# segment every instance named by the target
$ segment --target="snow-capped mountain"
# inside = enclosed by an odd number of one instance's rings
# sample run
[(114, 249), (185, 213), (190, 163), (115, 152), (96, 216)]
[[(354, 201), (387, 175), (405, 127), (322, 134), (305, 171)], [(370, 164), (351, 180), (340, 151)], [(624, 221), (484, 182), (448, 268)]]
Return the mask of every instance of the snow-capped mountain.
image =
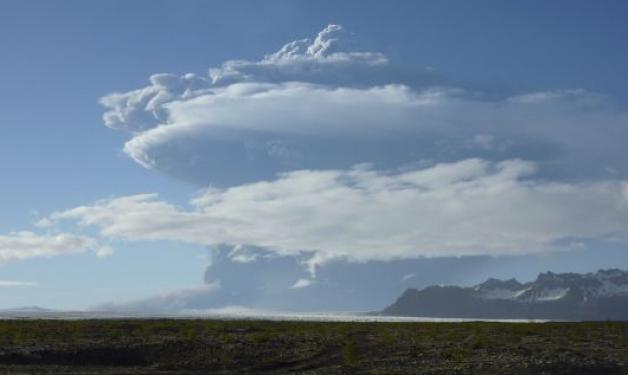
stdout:
[(523, 284), (514, 279), (503, 281), (495, 279), (490, 279), (485, 282), (472, 288), (479, 293), (479, 297), (486, 299), (504, 299), (523, 302), (533, 302), (552, 301), (570, 297), (579, 298), (585, 301), (590, 298), (628, 295), (628, 272), (617, 269), (601, 270), (595, 273), (580, 274), (572, 273), (557, 274), (550, 272), (540, 274), (535, 281)]
[(612, 269), (584, 274), (568, 273), (558, 274), (550, 272), (540, 274), (535, 281), (520, 284), (516, 279), (504, 280), (491, 279), (473, 287), (443, 286), (433, 286), (421, 290), (409, 289), (392, 305), (382, 313), (396, 315), (489, 318), (585, 319), (596, 320), (614, 319), (619, 320), (628, 320), (628, 272), (617, 269)]

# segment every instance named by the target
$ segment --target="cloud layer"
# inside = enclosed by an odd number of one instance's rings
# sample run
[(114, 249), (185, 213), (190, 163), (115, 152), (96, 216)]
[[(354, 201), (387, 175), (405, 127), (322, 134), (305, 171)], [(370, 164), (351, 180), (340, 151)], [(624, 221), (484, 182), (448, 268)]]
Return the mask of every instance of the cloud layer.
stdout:
[(628, 116), (606, 97), (583, 90), (566, 90), (500, 95), (468, 87), (456, 87), (426, 69), (408, 70), (397, 66), (380, 53), (367, 51), (352, 41), (352, 36), (339, 26), (331, 24), (314, 38), (294, 41), (258, 61), (227, 61), (221, 67), (210, 69), (209, 76), (160, 74), (150, 77), (150, 86), (125, 93), (115, 93), (100, 99), (107, 110), (104, 117), (106, 126), (131, 132), (131, 137), (123, 150), (141, 165), (193, 182), (223, 186), (269, 178), (278, 172), (297, 169), (347, 168), (356, 163), (371, 162), (392, 166), (424, 159), (443, 162), (478, 156), (494, 160), (521, 158), (535, 161), (550, 174), (571, 177), (598, 177), (616, 173), (628, 176), (624, 160), (628, 155), (620, 139), (627, 136)]
[(377, 171), (363, 165), (352, 169), (319, 171), (303, 170), (284, 173), (274, 180), (221, 189), (212, 188), (192, 201), (190, 208), (178, 207), (160, 200), (154, 193), (111, 199), (53, 214), (51, 221), (67, 220), (97, 228), (102, 236), (109, 239), (146, 240), (170, 240), (202, 245), (253, 245), (268, 249), (279, 255), (312, 254), (311, 264), (342, 258), (354, 261), (385, 260), (426, 256), (454, 256), (488, 254), (521, 254), (574, 247), (582, 239), (628, 240), (628, 184), (620, 180), (576, 183), (552, 182), (534, 178), (535, 165), (526, 161), (512, 160), (497, 163), (478, 159), (468, 160), (403, 171)]
[[(37, 223), (40, 228), (53, 231), (61, 221), (98, 231), (100, 239), (67, 233), (43, 234), (20, 232), (0, 236), (0, 262), (92, 251), (101, 258), (114, 254), (114, 248), (98, 244), (118, 240), (139, 241), (152, 240), (182, 242), (225, 250), (205, 276), (208, 285), (137, 301), (99, 306), (103, 310), (172, 311), (251, 302), (281, 301), (283, 294), (295, 299), (310, 290), (328, 296), (330, 290), (343, 290), (334, 303), (355, 292), (371, 300), (375, 287), (363, 281), (332, 281), (347, 271), (338, 267), (336, 275), (325, 275), (323, 263), (333, 270), (334, 261), (360, 273), (376, 264), (367, 277), (376, 281), (387, 264), (413, 259), (401, 274), (390, 268), (388, 286), (412, 283), (419, 275), (412, 262), (424, 258), (534, 254), (585, 247), (590, 243), (628, 243), (628, 155), (628, 112), (606, 96), (580, 89), (519, 93), (490, 92), (470, 85), (457, 85), (427, 69), (406, 69), (360, 44), (342, 26), (330, 25), (313, 38), (293, 41), (257, 61), (231, 60), (209, 70), (207, 75), (152, 74), (146, 87), (104, 96), (100, 101), (105, 108), (104, 125), (129, 135), (123, 151), (142, 166), (209, 188), (184, 206), (174, 205), (151, 193), (107, 199), (53, 214)], [(27, 286), (18, 282), (0, 281), (0, 286)], [(224, 274), (215, 270), (218, 266), (230, 265)]]
[(35, 282), (16, 281), (4, 280), (0, 280), (0, 288), (4, 288), (25, 287), (35, 287), (39, 286), (39, 284)]
[(0, 264), (11, 261), (22, 260), (39, 257), (50, 257), (62, 255), (79, 253), (88, 250), (97, 248), (98, 243), (93, 239), (88, 237), (72, 234), (63, 233), (48, 235), (41, 235), (31, 232), (14, 232), (6, 235), (0, 235)]

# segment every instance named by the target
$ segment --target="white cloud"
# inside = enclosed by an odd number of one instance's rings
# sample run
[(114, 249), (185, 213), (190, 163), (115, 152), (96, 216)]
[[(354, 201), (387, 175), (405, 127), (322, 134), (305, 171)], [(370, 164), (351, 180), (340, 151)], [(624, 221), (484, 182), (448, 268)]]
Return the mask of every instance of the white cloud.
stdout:
[(43, 218), (34, 223), (35, 227), (40, 228), (48, 228), (52, 226), (54, 224), (47, 218)]
[(338, 25), (329, 25), (319, 33), (313, 40), (308, 38), (289, 42), (276, 52), (266, 55), (262, 60), (253, 62), (242, 60), (234, 60), (225, 62), (220, 68), (210, 68), (209, 73), (213, 86), (224, 86), (239, 82), (284, 82), (295, 81), (350, 85), (374, 85), (410, 77), (420, 81), (432, 81), (436, 78), (428, 72), (419, 70), (411, 76), (404, 76), (391, 65), (386, 56), (377, 52), (369, 52), (365, 46), (361, 46), (357, 37)]
[[(242, 176), (260, 170), (260, 154), (251, 155), (251, 143), (275, 144), (305, 137), (307, 146), (300, 150), (290, 149), (290, 155), (301, 155), (297, 163), (311, 168), (335, 147), (336, 158), (350, 158), (350, 163), (375, 162), (388, 158), (390, 149), (399, 148), (403, 141), (408, 151), (405, 162), (417, 161), (417, 152), (422, 159), (451, 160), (469, 157), (469, 145), (484, 153), (495, 153), (501, 160), (510, 149), (509, 157), (550, 159), (556, 170), (576, 169), (581, 176), (594, 173), (608, 167), (626, 169), (622, 162), (628, 155), (621, 140), (628, 136), (626, 114), (613, 106), (608, 98), (582, 90), (563, 90), (499, 96), (473, 89), (447, 86), (446, 82), (421, 69), (412, 72), (395, 66), (382, 54), (361, 49), (341, 27), (331, 24), (315, 38), (294, 41), (258, 61), (227, 61), (219, 68), (211, 69), (209, 76), (160, 74), (151, 76), (151, 86), (125, 93), (115, 93), (100, 99), (108, 110), (103, 117), (107, 126), (132, 132), (131, 138), (124, 147), (124, 151), (143, 166), (195, 181), (218, 183), (226, 165), (239, 169)], [(365, 156), (346, 152), (374, 140), (388, 146)], [(271, 173), (286, 170), (284, 156), (278, 159), (269, 148), (264, 156), (269, 159)], [(435, 144), (439, 142), (447, 146), (421, 152), (425, 143)]]
[(234, 246), (232, 250), (230, 251), (228, 256), (232, 261), (240, 263), (248, 263), (256, 261), (258, 258), (258, 254), (252, 251), (245, 246), (239, 245)]
[(106, 258), (111, 256), (115, 254), (115, 250), (113, 247), (109, 246), (100, 246), (96, 251), (96, 256), (99, 258)]
[(83, 252), (83, 251), (95, 248), (97, 243), (94, 239), (83, 236), (65, 233), (49, 235), (41, 235), (31, 232), (13, 232), (6, 235), (0, 235), (0, 263), (3, 263), (18, 260), (22, 260), (39, 257), (50, 257)]
[(136, 132), (152, 128), (157, 124), (167, 120), (167, 114), (163, 104), (179, 99), (184, 99), (191, 95), (192, 90), (198, 90), (209, 85), (205, 79), (192, 74), (187, 74), (181, 77), (170, 74), (156, 74), (150, 77), (151, 86), (125, 93), (113, 93), (102, 98), (99, 103), (110, 109), (103, 115), (103, 120), (108, 127)]
[(290, 287), (293, 289), (297, 289), (304, 288), (310, 286), (314, 283), (314, 281), (310, 279), (299, 279)]
[[(331, 24), (314, 38), (294, 41), (257, 61), (232, 60), (210, 70), (208, 76), (155, 74), (146, 88), (103, 96), (105, 125), (130, 132), (123, 150), (141, 165), (196, 182), (233, 187), (209, 190), (191, 202), (190, 207), (179, 207), (159, 199), (154, 193), (105, 200), (52, 215), (39, 224), (50, 227), (51, 221), (68, 220), (95, 227), (107, 239), (166, 240), (205, 245), (233, 245), (232, 260), (244, 263), (257, 260), (244, 244), (266, 248), (284, 256), (313, 252), (313, 263), (339, 257), (357, 261), (411, 257), (483, 254), (514, 254), (558, 248), (576, 238), (626, 238), (626, 188), (621, 179), (628, 177), (628, 152), (623, 143), (628, 133), (628, 116), (604, 96), (582, 90), (560, 90), (502, 95), (466, 87), (455, 87), (426, 69), (401, 69), (382, 54), (361, 46), (343, 28)], [(349, 167), (364, 162), (390, 169), (418, 162), (428, 168), (378, 171), (372, 166)], [(613, 180), (605, 180), (613, 170)]]
[(0, 280), (0, 288), (4, 288), (23, 287), (35, 287), (39, 286), (39, 284), (35, 282), (14, 281), (2, 280)]
[[(288, 43), (276, 52), (265, 56), (262, 60), (255, 62), (240, 60), (227, 61), (219, 68), (210, 68), (209, 76), (203, 77), (190, 73), (180, 76), (172, 74), (155, 74), (150, 77), (150, 86), (125, 93), (114, 93), (103, 97), (100, 102), (109, 110), (103, 116), (106, 125), (112, 128), (138, 132), (169, 122), (166, 104), (177, 101), (192, 99), (199, 96), (214, 95), (212, 88), (227, 87), (232, 84), (251, 82), (257, 83), (290, 82), (294, 81), (337, 85), (341, 83), (348, 85), (381, 84), (401, 82), (401, 78), (394, 79), (395, 70), (382, 53), (354, 51), (349, 50), (356, 47), (352, 36), (338, 25), (328, 25), (314, 40), (304, 39)], [(424, 72), (420, 74), (413, 73), (412, 77), (426, 77), (431, 75)]]
[(628, 240), (628, 202), (623, 181), (605, 181), (581, 183), (557, 183), (533, 178), (536, 168), (533, 163), (517, 160), (496, 163), (478, 159), (468, 160), (400, 172), (376, 171), (364, 165), (348, 170), (304, 170), (285, 173), (274, 180), (221, 189), (210, 189), (192, 201), (188, 210), (160, 200), (154, 193), (111, 199), (53, 214), (51, 220), (68, 220), (95, 227), (108, 239), (146, 240), (170, 240), (202, 245), (245, 244), (267, 248), (283, 256), (313, 252), (313, 264), (336, 258), (344, 258), (355, 261), (384, 260), (425, 256), (455, 256), (485, 254), (519, 254), (566, 248), (577, 239), (605, 239)]

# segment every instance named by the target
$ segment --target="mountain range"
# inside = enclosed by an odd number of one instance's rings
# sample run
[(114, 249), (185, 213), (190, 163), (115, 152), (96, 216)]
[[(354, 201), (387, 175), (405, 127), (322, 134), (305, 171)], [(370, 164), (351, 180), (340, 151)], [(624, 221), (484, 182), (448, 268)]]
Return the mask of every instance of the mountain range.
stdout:
[(546, 319), (569, 320), (628, 320), (628, 272), (618, 269), (609, 269), (587, 274), (546, 272), (539, 274), (536, 280), (526, 283), (522, 283), (514, 279), (506, 280), (490, 279), (473, 287), (449, 286), (431, 286), (420, 290), (408, 288), (396, 301), (381, 312), (386, 315), (461, 318), (496, 319)]

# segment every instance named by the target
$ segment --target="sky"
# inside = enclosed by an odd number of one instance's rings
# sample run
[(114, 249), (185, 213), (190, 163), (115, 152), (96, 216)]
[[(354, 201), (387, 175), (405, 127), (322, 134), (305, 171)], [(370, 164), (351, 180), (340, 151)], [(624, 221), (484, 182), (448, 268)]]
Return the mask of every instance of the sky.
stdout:
[(591, 272), (601, 268), (628, 268), (628, 151), (624, 146), (628, 130), (628, 49), (627, 4), (623, 1), (340, 1), (1, 1), (0, 12), (0, 308), (36, 305), (59, 309), (159, 310), (218, 309), (232, 306), (292, 310), (362, 310), (382, 308), (406, 288), (441, 283), (472, 285), (490, 277), (532, 279), (541, 271)]

